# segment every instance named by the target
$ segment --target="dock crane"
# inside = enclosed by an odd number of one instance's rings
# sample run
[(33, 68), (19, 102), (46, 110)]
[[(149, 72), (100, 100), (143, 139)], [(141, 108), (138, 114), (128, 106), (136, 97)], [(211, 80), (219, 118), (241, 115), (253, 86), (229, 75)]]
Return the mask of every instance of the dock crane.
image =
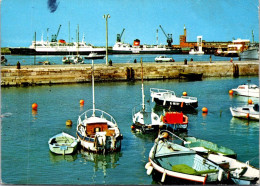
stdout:
[(117, 42), (121, 42), (121, 39), (123, 34), (125, 30), (125, 29), (124, 27), (121, 33), (122, 34), (117, 34)]
[(168, 46), (171, 47), (172, 47), (172, 41), (173, 43), (172, 34), (166, 34), (161, 25), (159, 25), (159, 26), (163, 32), (167, 39)]
[(60, 30), (61, 25), (60, 24), (57, 32), (57, 34), (52, 35), (51, 43), (52, 42), (57, 42), (57, 38)]

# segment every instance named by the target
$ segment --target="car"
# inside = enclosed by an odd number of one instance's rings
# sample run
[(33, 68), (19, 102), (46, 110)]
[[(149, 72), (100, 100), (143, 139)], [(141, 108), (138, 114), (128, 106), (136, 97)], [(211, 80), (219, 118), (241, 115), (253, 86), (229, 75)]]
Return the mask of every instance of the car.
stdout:
[(163, 56), (158, 56), (155, 58), (155, 62), (174, 62), (174, 59), (170, 57), (165, 56), (167, 55), (161, 55)]

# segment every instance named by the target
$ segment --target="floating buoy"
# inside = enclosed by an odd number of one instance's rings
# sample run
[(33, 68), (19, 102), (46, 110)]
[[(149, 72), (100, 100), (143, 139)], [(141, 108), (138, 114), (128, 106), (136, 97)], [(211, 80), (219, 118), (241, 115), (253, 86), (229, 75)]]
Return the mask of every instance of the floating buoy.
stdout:
[(32, 109), (35, 110), (37, 110), (38, 105), (35, 103), (32, 104)]
[(131, 125), (131, 129), (134, 129), (135, 128), (134, 125)]
[(208, 113), (208, 109), (205, 107), (203, 107), (202, 110), (203, 113)]
[(183, 92), (183, 96), (187, 96), (187, 92)]
[(229, 95), (233, 95), (233, 90), (229, 90)]
[(253, 103), (252, 99), (248, 99), (248, 104), (252, 104)]
[(67, 120), (66, 122), (66, 126), (72, 126), (72, 121), (71, 120)]
[(80, 105), (84, 105), (84, 100), (80, 100)]

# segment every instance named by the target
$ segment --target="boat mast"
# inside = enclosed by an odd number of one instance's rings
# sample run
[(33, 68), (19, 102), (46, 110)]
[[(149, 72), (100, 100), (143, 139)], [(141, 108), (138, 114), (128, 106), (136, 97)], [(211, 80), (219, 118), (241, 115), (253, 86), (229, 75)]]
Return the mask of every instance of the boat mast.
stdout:
[(142, 86), (142, 106), (143, 112), (145, 110), (145, 106), (144, 99), (145, 98), (144, 91), (143, 78), (143, 66), (142, 57), (141, 60), (141, 72)]
[(92, 58), (92, 89), (93, 103), (93, 112), (92, 116), (95, 116), (95, 101), (94, 86), (94, 61)]

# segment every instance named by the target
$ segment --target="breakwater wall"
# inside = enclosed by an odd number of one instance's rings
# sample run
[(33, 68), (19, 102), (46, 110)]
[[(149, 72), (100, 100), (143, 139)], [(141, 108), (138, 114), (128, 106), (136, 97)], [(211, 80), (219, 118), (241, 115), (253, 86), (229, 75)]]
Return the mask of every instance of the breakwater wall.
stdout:
[[(51, 84), (74, 83), (80, 83), (91, 82), (91, 70), (92, 72), (91, 64), (83, 64), (81, 65), (63, 65), (21, 66), (21, 70), (14, 66), (2, 66), (1, 71), (1, 86), (21, 86), (36, 85)], [(145, 80), (172, 79), (178, 79), (180, 73), (203, 73), (203, 78), (210, 77), (226, 77), (249, 76), (258, 76), (259, 72), (259, 61), (237, 61), (233, 62), (216, 62), (212, 63), (206, 62), (189, 62), (186, 65), (182, 62), (160, 63), (143, 63), (143, 75)], [(122, 81), (141, 80), (141, 67), (140, 63), (122, 63), (120, 64), (114, 64), (111, 66), (107, 66), (104, 64), (95, 64), (94, 71), (95, 77), (95, 81)]]

